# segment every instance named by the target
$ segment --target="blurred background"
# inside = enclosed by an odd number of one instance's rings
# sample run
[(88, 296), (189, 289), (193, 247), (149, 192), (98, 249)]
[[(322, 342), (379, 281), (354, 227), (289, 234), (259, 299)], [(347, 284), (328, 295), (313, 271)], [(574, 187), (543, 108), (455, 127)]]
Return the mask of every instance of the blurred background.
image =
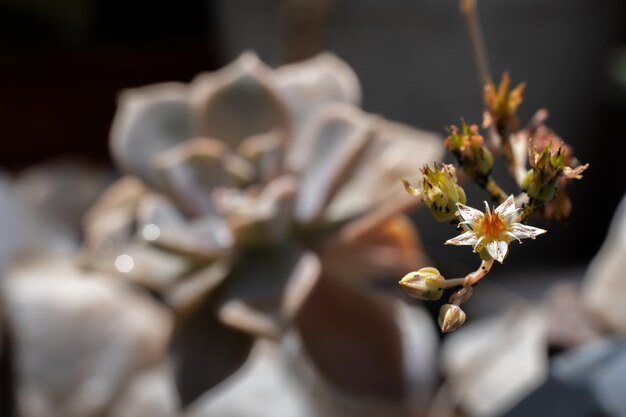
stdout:
[[(215, 69), (234, 59), (242, 50), (255, 49), (266, 62), (276, 66), (327, 49), (344, 58), (360, 77), (364, 93), (364, 110), (443, 134), (443, 127), (459, 122), (460, 117), (479, 123), (482, 106), (469, 44), (456, 1), (424, 0), (396, 0), (389, 2), (354, 0), (321, 1), (237, 0), (132, 1), (112, 0), (1, 0), (0, 5), (0, 111), (3, 129), (0, 167), (12, 173), (53, 158), (72, 156), (106, 166), (110, 164), (107, 140), (117, 96), (121, 89), (169, 80), (189, 81), (198, 72)], [(565, 224), (550, 227), (550, 237), (515, 250), (532, 256), (533, 264), (584, 265), (597, 252), (626, 183), (618, 155), (625, 151), (622, 122), (626, 114), (625, 68), (626, 16), (622, 0), (557, 0), (553, 1), (483, 0), (479, 5), (493, 75), (509, 70), (514, 82), (526, 81), (527, 88), (519, 119), (526, 121), (540, 106), (550, 109), (549, 124), (573, 147), (578, 158), (592, 165), (583, 182), (572, 185), (570, 192), (574, 205), (572, 216)], [(446, 252), (439, 243), (449, 238), (450, 228), (433, 223), (426, 212), (417, 215), (418, 226), (433, 258), (441, 263)], [(474, 260), (470, 254), (458, 249), (459, 272)], [(519, 254), (508, 262), (522, 268), (529, 258)], [(481, 191), (471, 190), (477, 204), (482, 197)]]
[[(444, 128), (463, 119), (480, 124), (483, 104), (467, 33), (456, 0), (155, 0), (0, 0), (0, 111), (2, 151), (0, 155), (0, 236), (22, 236), (25, 229), (61, 225), (71, 230), (51, 230), (47, 236), (59, 247), (70, 232), (66, 253), (71, 254), (79, 244), (81, 217), (106, 186), (122, 175), (113, 165), (107, 140), (121, 90), (167, 81), (189, 82), (197, 73), (219, 69), (247, 50), (255, 50), (263, 61), (274, 67), (306, 58), (328, 49), (352, 66), (362, 85), (364, 110), (445, 136)], [(610, 222), (626, 189), (624, 123), (626, 119), (626, 2), (620, 0), (479, 0), (479, 11), (493, 76), (509, 71), (514, 83), (527, 82), (526, 93), (519, 114), (522, 124), (541, 108), (549, 109), (548, 125), (573, 147), (576, 157), (591, 164), (583, 179), (567, 188), (573, 204), (572, 217), (560, 224), (533, 223), (550, 231), (532, 244), (516, 245), (505, 267), (494, 268), (495, 286), (487, 286), (467, 308), (476, 318), (509, 309), (506, 317), (520, 318), (500, 354), (526, 339), (543, 364), (532, 388), (551, 383), (553, 375), (570, 381), (569, 362), (547, 364), (547, 356), (607, 335), (624, 337), (626, 328), (618, 319), (619, 332), (586, 324), (576, 327), (588, 317), (581, 307), (577, 288), (543, 296), (551, 283), (564, 279), (579, 282), (607, 236)], [(412, 214), (428, 257), (450, 275), (462, 276), (476, 267), (476, 255), (466, 248), (447, 248), (442, 244), (456, 233), (448, 225), (436, 223), (426, 209)], [(455, 379), (455, 354), (442, 353), (443, 372), (433, 370), (441, 335), (433, 332), (438, 304), (428, 305), (431, 317), (420, 315), (425, 353), (427, 387), (437, 386), (444, 376), (473, 386), (462, 378)], [(531, 336), (544, 332), (545, 322), (556, 328), (565, 314), (575, 336), (564, 341), (550, 333), (550, 343), (527, 337), (525, 317), (529, 317)], [(532, 302), (542, 299), (554, 308), (548, 321), (535, 320), (515, 309), (521, 294)], [(0, 242), (0, 268), (17, 247), (33, 245), (32, 240), (17, 244), (10, 238)], [(503, 413), (496, 407), (485, 413), (473, 402), (461, 404), (469, 416), (495, 416)], [(10, 349), (0, 349), (0, 380), (10, 373)], [(162, 333), (162, 345), (168, 344), (170, 316), (152, 322)], [(485, 194), (471, 183), (467, 187), (470, 205), (479, 206)], [(541, 396), (554, 394), (549, 390), (535, 396), (531, 406), (513, 415), (535, 415), (532, 407), (545, 403)], [(26, 206), (38, 207), (35, 216), (19, 216)], [(59, 204), (59, 196), (73, 194), (72, 205)], [(12, 390), (0, 383), (0, 401)], [(510, 369), (502, 365), (499, 376), (509, 380)], [(212, 316), (210, 324), (220, 331), (225, 327)], [(505, 167), (497, 165), (496, 176), (506, 177)], [(506, 365), (515, 365), (522, 354), (508, 358)], [(626, 372), (626, 355), (622, 343), (621, 365)], [(330, 312), (342, 303), (330, 297)], [(11, 343), (28, 348), (26, 337)], [(54, 199), (54, 210), (47, 211), (47, 197)], [(25, 286), (24, 299), (38, 292)], [(624, 245), (607, 258), (618, 259)], [(399, 293), (395, 281), (384, 288)], [(11, 200), (17, 191), (23, 201), (18, 204)], [(47, 333), (31, 333), (45, 342)], [(457, 352), (464, 339), (448, 349)], [(487, 340), (479, 331), (472, 340)], [(253, 344), (246, 339), (245, 357)], [(93, 175), (81, 182), (75, 175)], [(28, 299), (36, 307), (40, 299)], [(569, 390), (560, 399), (572, 397)], [(38, 216), (47, 221), (32, 222)]]

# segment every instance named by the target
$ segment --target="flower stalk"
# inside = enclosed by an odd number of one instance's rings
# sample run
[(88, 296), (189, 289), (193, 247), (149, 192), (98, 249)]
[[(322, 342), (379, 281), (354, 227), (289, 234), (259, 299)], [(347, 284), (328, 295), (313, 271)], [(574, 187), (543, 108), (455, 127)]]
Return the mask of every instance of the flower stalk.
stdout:
[(484, 85), (491, 80), (489, 65), (485, 44), (477, 11), (476, 0), (460, 0), (460, 9), (464, 19), (467, 29), (472, 49), (475, 59), (475, 63), (477, 71), (479, 86), (482, 89)]
[[(441, 297), (446, 289), (456, 289), (449, 298), (449, 302), (441, 307), (438, 320), (441, 331), (445, 333), (456, 330), (466, 321), (466, 314), (459, 307), (472, 296), (474, 286), (490, 272), (495, 262), (503, 263), (509, 254), (509, 244), (515, 240), (534, 239), (547, 231), (525, 223), (536, 213), (547, 219), (563, 219), (569, 215), (572, 205), (565, 192), (565, 187), (569, 181), (581, 178), (589, 164), (579, 164), (572, 154), (572, 149), (544, 124), (549, 112), (541, 108), (524, 128), (520, 129), (517, 111), (523, 100), (525, 84), (521, 82), (511, 89), (511, 77), (505, 72), (497, 86), (491, 79), (485, 46), (480, 27), (475, 0), (460, 0), (460, 8), (466, 23), (476, 63), (484, 104), (482, 128), (486, 129), (491, 139), (487, 147), (478, 125), (467, 123), (462, 119), (460, 127), (450, 125), (444, 145), (455, 157), (464, 174), (484, 190), (497, 207), (491, 207), (485, 200), (485, 211), (480, 211), (466, 205), (466, 192), (458, 185), (454, 165), (424, 166), (422, 181), (415, 187), (402, 178), (406, 192), (421, 198), (437, 221), (450, 223), (461, 230), (461, 234), (446, 241), (446, 245), (471, 246), (481, 259), (480, 267), (462, 278), (446, 279), (435, 268), (427, 268), (407, 274), (400, 282), (410, 296), (424, 300), (435, 300)], [(503, 188), (493, 176), (494, 156), (502, 156), (507, 164), (509, 172), (522, 191), (517, 197)], [(434, 269), (436, 278), (429, 275)]]

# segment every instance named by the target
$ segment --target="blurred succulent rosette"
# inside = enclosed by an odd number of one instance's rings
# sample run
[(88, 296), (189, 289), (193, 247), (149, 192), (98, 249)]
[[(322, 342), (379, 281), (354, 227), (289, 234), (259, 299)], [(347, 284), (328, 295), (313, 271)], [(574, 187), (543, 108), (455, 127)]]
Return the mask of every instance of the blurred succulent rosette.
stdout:
[(178, 390), (185, 405), (235, 372), (245, 361), (256, 338), (282, 340), (285, 334), (296, 335), (304, 361), (336, 391), (359, 397), (402, 403), (427, 383), (422, 375), (415, 377), (417, 362), (430, 369), (434, 348), (412, 349), (401, 319), (407, 306), (375, 289), (386, 278), (396, 279), (406, 271), (423, 267), (425, 260), (417, 233), (401, 209), (415, 201), (403, 191), (399, 178), (414, 173), (416, 168), (441, 157), (442, 146), (437, 136), (360, 111), (361, 90), (355, 74), (343, 61), (330, 53), (272, 70), (251, 53), (244, 53), (236, 61), (216, 72), (200, 74), (189, 83), (165, 83), (122, 92), (111, 132), (111, 148), (116, 163), (128, 174), (112, 185), (88, 213), (84, 225), (86, 243), (80, 259), (85, 268), (108, 272), (145, 288), (174, 312), (175, 322), (170, 346)]

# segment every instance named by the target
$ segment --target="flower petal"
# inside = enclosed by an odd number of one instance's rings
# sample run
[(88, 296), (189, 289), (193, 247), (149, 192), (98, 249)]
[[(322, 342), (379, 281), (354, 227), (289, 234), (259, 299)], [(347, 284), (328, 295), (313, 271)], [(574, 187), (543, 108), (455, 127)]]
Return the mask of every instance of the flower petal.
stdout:
[(535, 239), (539, 235), (547, 232), (546, 230), (526, 225), (519, 223), (514, 223), (511, 228), (511, 232), (520, 239), (528, 238)]
[(507, 217), (515, 213), (516, 211), (514, 196), (510, 195), (506, 200), (495, 209), (495, 212), (501, 216), (506, 217)]
[(482, 212), (471, 207), (465, 205), (461, 203), (457, 203), (458, 208), (461, 216), (464, 220), (467, 223), (471, 226), (479, 221), (485, 215)]
[(508, 246), (507, 242), (503, 241), (492, 241), (485, 246), (489, 254), (496, 260), (501, 263), (502, 263), (507, 254), (508, 250)]
[(574, 168), (566, 166), (563, 171), (564, 176), (568, 179), (582, 179), (582, 173), (589, 167), (589, 163), (586, 164), (581, 166), (579, 166)]
[(476, 237), (474, 232), (470, 231), (468, 231), (454, 238), (450, 239), (445, 242), (445, 244), (460, 245), (470, 245), (474, 246), (478, 241)]

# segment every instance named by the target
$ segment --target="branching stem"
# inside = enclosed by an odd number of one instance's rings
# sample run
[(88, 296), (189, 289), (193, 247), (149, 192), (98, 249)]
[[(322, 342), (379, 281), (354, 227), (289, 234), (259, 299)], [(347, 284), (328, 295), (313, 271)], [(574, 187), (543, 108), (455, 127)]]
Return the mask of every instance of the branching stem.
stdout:
[(469, 274), (464, 278), (446, 280), (445, 288), (450, 288), (455, 286), (462, 285), (462, 288), (457, 291), (449, 297), (449, 302), (458, 306), (466, 302), (472, 296), (472, 287), (476, 285), (479, 281), (489, 273), (495, 260), (491, 259), (489, 260), (483, 260), (477, 270)]
[(488, 193), (493, 201), (497, 202), (499, 204), (503, 203), (507, 199), (508, 195), (498, 184), (493, 177), (489, 176), (483, 186), (483, 187)]

